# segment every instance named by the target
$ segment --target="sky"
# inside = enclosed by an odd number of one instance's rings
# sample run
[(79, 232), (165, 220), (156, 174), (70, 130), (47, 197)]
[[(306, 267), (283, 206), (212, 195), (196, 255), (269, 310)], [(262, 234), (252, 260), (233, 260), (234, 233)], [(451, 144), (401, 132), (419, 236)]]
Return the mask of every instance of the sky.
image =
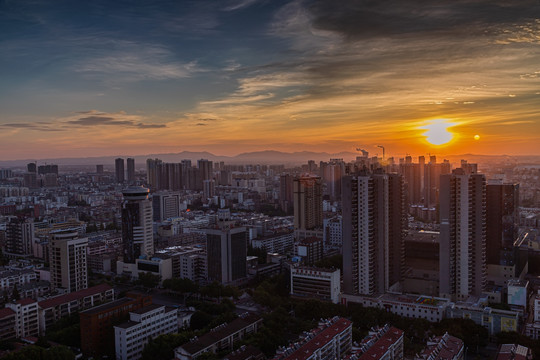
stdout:
[[(341, 152), (362, 148), (377, 154), (382, 144), (389, 156), (475, 153), (479, 154), (540, 155), (540, 0), (453, 0), (178, 0), (174, 1), (116, 0), (73, 1), (69, 0), (0, 0), (0, 160), (116, 155), (135, 155), (189, 151), (209, 151), (220, 156), (263, 150)], [(440, 146), (429, 143), (429, 131), (450, 133), (451, 141)]]

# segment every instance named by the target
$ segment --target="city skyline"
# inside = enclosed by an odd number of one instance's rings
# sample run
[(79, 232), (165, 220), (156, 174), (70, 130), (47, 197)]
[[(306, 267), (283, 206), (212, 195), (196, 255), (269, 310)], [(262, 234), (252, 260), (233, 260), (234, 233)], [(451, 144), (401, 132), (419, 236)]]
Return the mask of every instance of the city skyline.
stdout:
[(100, 1), (88, 3), (33, 1), (0, 2), (0, 70), (0, 160), (73, 157), (150, 154), (206, 150), (223, 156), (262, 150), (352, 152), (361, 147), (375, 154), (381, 144), (394, 156), (429, 154), (484, 154), (539, 155), (540, 49), (540, 2), (521, 0), (510, 3), (484, 0), (423, 2), (390, 0), (381, 2), (308, 0), (154, 1), (131, 4)]

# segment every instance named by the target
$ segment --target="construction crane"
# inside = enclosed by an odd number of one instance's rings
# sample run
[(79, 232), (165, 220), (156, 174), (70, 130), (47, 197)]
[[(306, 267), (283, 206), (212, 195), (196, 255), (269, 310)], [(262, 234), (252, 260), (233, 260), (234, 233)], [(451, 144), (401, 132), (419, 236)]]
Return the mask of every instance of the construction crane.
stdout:
[(383, 154), (382, 159), (385, 160), (385, 150), (384, 146), (380, 145), (377, 145), (377, 147), (381, 148), (383, 152)]

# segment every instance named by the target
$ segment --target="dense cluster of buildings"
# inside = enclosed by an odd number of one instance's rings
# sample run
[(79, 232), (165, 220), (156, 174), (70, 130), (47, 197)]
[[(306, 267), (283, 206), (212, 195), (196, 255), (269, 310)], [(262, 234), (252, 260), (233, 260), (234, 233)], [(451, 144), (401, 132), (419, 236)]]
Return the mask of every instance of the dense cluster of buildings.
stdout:
[[(476, 165), (463, 160), (455, 169), (449, 161), (437, 162), (436, 156), (400, 159), (371, 157), (365, 151), (351, 163), (338, 159), (287, 169), (281, 165), (230, 165), (205, 159), (170, 162), (150, 158), (138, 169), (134, 158), (116, 159), (113, 166), (96, 165), (95, 171), (59, 170), (58, 165), (29, 163), (25, 169), (1, 169), (0, 174), (0, 242), (6, 263), (0, 271), (0, 288), (6, 305), (0, 311), (0, 337), (6, 340), (43, 334), (49, 326), (62, 317), (78, 311), (88, 332), (82, 333), (84, 353), (96, 355), (97, 343), (110, 341), (102, 347), (122, 359), (139, 359), (147, 337), (179, 330), (178, 311), (136, 296), (114, 299), (112, 290), (89, 288), (91, 273), (134, 280), (147, 274), (155, 275), (161, 282), (175, 278), (188, 279), (201, 286), (215, 282), (225, 285), (245, 286), (251, 280), (282, 273), (289, 277), (289, 294), (298, 299), (313, 298), (345, 305), (353, 303), (384, 309), (399, 315), (436, 322), (446, 318), (467, 318), (487, 328), (492, 335), (502, 331), (522, 331), (536, 340), (540, 335), (540, 295), (535, 295), (540, 284), (527, 274), (540, 274), (540, 266), (535, 265), (540, 255), (540, 209), (535, 208), (536, 195), (528, 202), (522, 197), (537, 186), (531, 169), (516, 167), (516, 172), (487, 165), (483, 174)], [(384, 340), (394, 345), (372, 347), (383, 358), (401, 358), (403, 333), (389, 326), (374, 330), (365, 344), (350, 344), (350, 321), (333, 319), (289, 349), (280, 349), (279, 359), (303, 351), (303, 358), (332, 358), (347, 353), (350, 359), (366, 358), (371, 343)], [(177, 358), (193, 358), (202, 352), (232, 349), (237, 338), (258, 330), (261, 321), (245, 317), (175, 351)], [(460, 359), (459, 341), (447, 335), (431, 340), (432, 348), (417, 356), (421, 359), (435, 359), (434, 354), (453, 352)], [(107, 332), (96, 330), (96, 316), (107, 319), (113, 314), (121, 314), (126, 323), (108, 322)], [(343, 269), (318, 266), (322, 260), (341, 255)], [(338, 332), (334, 340), (312, 341), (330, 332)], [(248, 347), (230, 357), (253, 352)], [(533, 206), (521, 208), (524, 201)]]

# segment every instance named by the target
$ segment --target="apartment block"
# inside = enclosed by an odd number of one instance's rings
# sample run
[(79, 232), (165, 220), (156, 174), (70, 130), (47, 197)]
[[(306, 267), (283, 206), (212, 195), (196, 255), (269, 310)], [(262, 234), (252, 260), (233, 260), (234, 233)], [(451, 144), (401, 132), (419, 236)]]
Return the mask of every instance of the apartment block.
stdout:
[(118, 360), (136, 360), (141, 358), (144, 347), (150, 340), (162, 334), (168, 334), (178, 331), (177, 312), (175, 308), (158, 305), (151, 305), (140, 309), (129, 312), (130, 318), (128, 322), (115, 326), (114, 325), (116, 358)]

